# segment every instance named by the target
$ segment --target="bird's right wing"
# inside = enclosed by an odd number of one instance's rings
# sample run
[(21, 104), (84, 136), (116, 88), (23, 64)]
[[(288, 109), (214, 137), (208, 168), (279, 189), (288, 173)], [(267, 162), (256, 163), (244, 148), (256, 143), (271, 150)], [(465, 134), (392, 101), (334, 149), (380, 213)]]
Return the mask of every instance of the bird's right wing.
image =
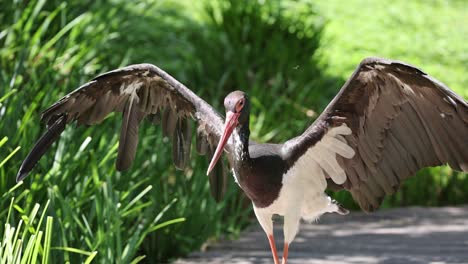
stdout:
[(413, 175), (420, 169), (425, 167), (446, 164), (457, 170), (468, 171), (468, 103), (441, 83), (418, 69), (402, 62), (376, 58), (368, 58), (361, 63), (333, 100), (315, 122), (301, 135), (285, 143), (284, 147), (290, 165), (298, 162), (306, 166), (316, 165), (323, 183), (327, 179), (328, 187), (349, 190), (362, 209), (369, 211), (378, 208), (384, 197), (395, 192), (403, 180)]
[[(222, 134), (223, 120), (219, 114), (207, 103), (164, 71), (151, 64), (138, 64), (111, 71), (98, 76), (62, 98), (42, 113), (41, 120), (47, 123), (47, 130), (37, 142), (23, 162), (17, 176), (18, 181), (26, 177), (50, 146), (57, 140), (67, 124), (76, 121), (78, 125), (93, 125), (99, 123), (112, 112), (122, 112), (122, 122), (116, 167), (120, 171), (128, 169), (135, 158), (138, 141), (138, 132), (139, 124), (145, 117), (154, 123), (162, 123), (163, 134), (172, 138), (173, 148), (173, 160), (177, 168), (182, 169), (189, 163), (189, 159), (192, 137), (191, 118), (197, 122), (197, 151), (201, 154), (213, 155), (217, 143)], [(215, 198), (219, 200), (224, 192), (227, 172), (227, 168), (220, 162), (210, 175), (211, 190)]]

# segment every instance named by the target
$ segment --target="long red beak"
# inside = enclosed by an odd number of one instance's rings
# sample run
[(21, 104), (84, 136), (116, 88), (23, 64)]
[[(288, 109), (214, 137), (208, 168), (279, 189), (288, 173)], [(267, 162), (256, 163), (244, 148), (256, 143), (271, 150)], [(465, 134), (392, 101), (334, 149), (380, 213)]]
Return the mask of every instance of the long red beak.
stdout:
[(229, 112), (228, 111), (226, 115), (225, 126), (223, 132), (223, 134), (218, 144), (215, 152), (209, 166), (207, 171), (207, 175), (209, 175), (212, 170), (221, 156), (222, 152), (223, 149), (237, 124), (238, 124), (238, 120), (240, 113)]

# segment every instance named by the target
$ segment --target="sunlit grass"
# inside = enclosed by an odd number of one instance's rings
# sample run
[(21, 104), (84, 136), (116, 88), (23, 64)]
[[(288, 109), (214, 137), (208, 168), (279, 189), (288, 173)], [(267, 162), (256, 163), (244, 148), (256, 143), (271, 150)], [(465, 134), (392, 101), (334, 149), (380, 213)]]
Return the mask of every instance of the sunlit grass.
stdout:
[(468, 99), (468, 77), (466, 73), (468, 62), (468, 49), (466, 44), (468, 40), (468, 6), (465, 1), (449, 0), (417, 0), (413, 1), (397, 0), (372, 1), (366, 0), (354, 0), (348, 1), (333, 0), (329, 1), (317, 1), (316, 5), (321, 13), (330, 19), (325, 30), (323, 50), (326, 60), (330, 66), (327, 71), (344, 78), (348, 78), (357, 65), (364, 57), (377, 56), (401, 60), (417, 66), (446, 84), (452, 89)]
[[(74, 248), (66, 247), (61, 247), (51, 248), (53, 227), (53, 218), (49, 216), (45, 217), (49, 201), (45, 205), (40, 216), (38, 216), (40, 205), (36, 203), (30, 213), (28, 214), (15, 203), (15, 199), (12, 198), (8, 210), (8, 214), (3, 229), (2, 239), (0, 243), (0, 264), (33, 263), (51, 263), (50, 254), (51, 250), (67, 251), (87, 256), (84, 263), (91, 263), (97, 254), (97, 252), (89, 252)], [(13, 214), (13, 210), (20, 211), (21, 218), (16, 226), (10, 224), (11, 220), (10, 218)]]

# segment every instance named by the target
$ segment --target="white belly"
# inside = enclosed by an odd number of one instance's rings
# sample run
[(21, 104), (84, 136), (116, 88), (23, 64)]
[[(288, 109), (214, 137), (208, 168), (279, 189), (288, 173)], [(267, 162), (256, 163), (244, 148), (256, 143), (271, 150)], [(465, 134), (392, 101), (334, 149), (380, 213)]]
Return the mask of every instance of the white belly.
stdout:
[[(295, 171), (289, 171), (282, 179), (300, 178), (301, 180), (289, 181), (283, 181), (283, 185), (278, 198), (268, 207), (260, 209), (266, 213), (284, 216), (295, 212), (290, 212), (295, 208), (299, 208), (300, 217), (307, 221), (315, 220), (321, 215), (327, 212), (334, 212), (338, 211), (338, 207), (325, 192), (326, 187), (326, 183), (319, 183), (314, 180), (313, 173), (307, 177), (299, 177), (299, 175), (289, 175)], [(307, 180), (303, 180), (301, 179), (309, 179)]]
[(338, 212), (339, 208), (325, 192), (326, 184), (318, 184), (312, 179), (317, 178), (310, 175), (307, 177), (301, 177), (301, 174), (295, 170), (290, 170), (282, 179), (297, 179), (288, 181), (283, 180), (283, 185), (278, 198), (269, 206), (264, 208), (254, 208), (255, 213), (260, 224), (267, 234), (272, 234), (273, 228), (271, 216), (275, 214), (284, 216), (284, 238), (289, 244), (294, 239), (299, 227), (299, 223), (301, 218), (307, 221), (312, 221), (316, 220), (323, 214), (327, 212)]

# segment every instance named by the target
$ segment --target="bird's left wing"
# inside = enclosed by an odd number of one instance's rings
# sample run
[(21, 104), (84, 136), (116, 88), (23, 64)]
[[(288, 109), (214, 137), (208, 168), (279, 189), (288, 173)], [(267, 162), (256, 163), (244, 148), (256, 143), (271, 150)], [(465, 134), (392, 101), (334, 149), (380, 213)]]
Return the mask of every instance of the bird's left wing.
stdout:
[(313, 124), (301, 135), (286, 142), (283, 146), (283, 153), (291, 167), (295, 164), (312, 169), (310, 177), (316, 177), (323, 186), (334, 189), (348, 189), (363, 210), (370, 211), (378, 208), (384, 197), (395, 192), (403, 180), (413, 175), (420, 169), (424, 167), (448, 164), (454, 169), (468, 172), (468, 103), (438, 81), (416, 68), (401, 62), (375, 58), (369, 58), (362, 61), (351, 77), (344, 85), (338, 94)]
[[(190, 119), (194, 119), (198, 123), (197, 132), (197, 149), (200, 154), (213, 154), (217, 143), (222, 133), (223, 121), (220, 115), (207, 103), (164, 71), (151, 64), (140, 64), (129, 66), (102, 74), (65, 96), (43, 112), (41, 118), (47, 125), (47, 130), (37, 142), (23, 162), (17, 176), (18, 181), (24, 179), (51, 145), (57, 140), (67, 124), (76, 121), (78, 125), (93, 125), (99, 123), (112, 112), (122, 112), (122, 122), (116, 166), (119, 171), (129, 169), (135, 157), (138, 141), (138, 130), (140, 122), (146, 117), (155, 124), (161, 122), (164, 134), (173, 138), (173, 159), (177, 168), (182, 169), (188, 164), (192, 135), (192, 129)], [(221, 163), (210, 176), (211, 190), (217, 200), (223, 193), (227, 172)]]

